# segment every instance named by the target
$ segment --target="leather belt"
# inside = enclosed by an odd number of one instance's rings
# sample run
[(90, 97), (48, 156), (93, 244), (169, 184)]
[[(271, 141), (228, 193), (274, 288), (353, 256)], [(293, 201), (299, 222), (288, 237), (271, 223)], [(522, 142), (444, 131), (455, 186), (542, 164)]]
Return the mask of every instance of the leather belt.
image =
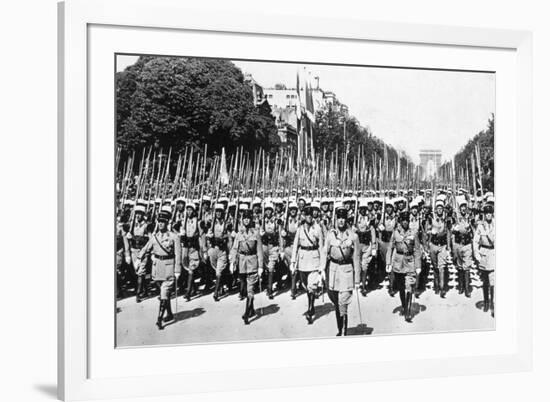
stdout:
[(300, 246), (300, 249), (308, 251), (318, 250), (320, 248), (317, 246)]
[(154, 257), (159, 260), (166, 260), (173, 259), (176, 257), (173, 255), (160, 255), (154, 254)]

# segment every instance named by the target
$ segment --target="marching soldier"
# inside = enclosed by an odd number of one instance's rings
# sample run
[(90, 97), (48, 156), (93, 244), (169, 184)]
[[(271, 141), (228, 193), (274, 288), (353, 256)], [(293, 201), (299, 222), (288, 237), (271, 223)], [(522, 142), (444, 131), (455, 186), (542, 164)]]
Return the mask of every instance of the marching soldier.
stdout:
[(141, 303), (145, 290), (145, 281), (147, 270), (148, 258), (140, 259), (139, 254), (140, 252), (147, 243), (149, 239), (149, 223), (144, 219), (145, 211), (145, 205), (143, 201), (138, 201), (134, 210), (134, 216), (133, 221), (128, 231), (127, 236), (129, 243), (132, 262), (137, 277), (136, 298), (137, 303)]
[(449, 256), (451, 234), (447, 228), (446, 221), (444, 214), (444, 200), (438, 199), (435, 204), (435, 213), (433, 218), (427, 222), (427, 226), (430, 249), (430, 258), (434, 272), (434, 290), (435, 294), (440, 294), (441, 298), (444, 298), (446, 294), (445, 270)]
[(472, 244), (473, 236), (471, 224), (471, 217), (467, 210), (467, 202), (465, 198), (461, 197), (457, 200), (459, 210), (456, 216), (456, 221), (452, 228), (453, 242), (453, 253), (455, 257), (457, 267), (458, 283), (458, 290), (459, 294), (463, 293), (468, 299), (471, 295), (470, 284), (470, 270), (473, 264), (473, 249)]
[(305, 206), (303, 210), (304, 216), (304, 223), (298, 228), (293, 245), (291, 261), (291, 273), (298, 272), (302, 285), (306, 287), (308, 302), (308, 309), (306, 313), (306, 318), (309, 324), (312, 324), (315, 312), (314, 307), (315, 293), (319, 284), (320, 278), (322, 271), (320, 259), (320, 248), (323, 243), (323, 235), (320, 226), (313, 222), (313, 218), (311, 212), (311, 207)]
[(228, 263), (228, 249), (231, 229), (227, 224), (227, 220), (225, 216), (224, 205), (221, 203), (217, 203), (214, 208), (215, 214), (214, 220), (206, 236), (207, 241), (209, 244), (208, 255), (208, 259), (211, 267), (215, 273), (215, 288), (213, 297), (216, 302), (219, 301), (220, 286), (224, 287), (221, 282), (222, 274)]
[(493, 213), (494, 209), (492, 205), (485, 205), (483, 209), (484, 217), (483, 221), (478, 223), (474, 237), (474, 256), (478, 263), (482, 281), (483, 295), (483, 309), (485, 313), (490, 309), (494, 318), (494, 307), (495, 263), (496, 256), (495, 249), (495, 235), (496, 231)]
[(129, 265), (131, 264), (131, 258), (129, 245), (128, 240), (126, 234), (127, 225), (117, 221), (116, 236), (116, 256), (115, 260), (116, 264), (117, 282), (117, 297), (121, 297), (123, 289), (123, 285), (125, 281), (124, 264)]
[[(379, 230), (378, 248), (383, 272), (385, 272), (389, 261), (386, 260), (387, 252), (393, 232), (395, 229), (397, 222), (397, 218), (394, 214), (394, 202), (390, 199), (386, 199), (385, 211), (383, 211), (382, 221), (380, 223), (378, 228)], [(396, 292), (394, 288), (394, 275), (392, 270), (388, 276), (389, 281), (388, 286), (388, 292), (392, 298)]]
[(278, 226), (278, 220), (274, 215), (274, 205), (268, 201), (264, 205), (264, 214), (260, 230), (265, 266), (268, 277), (268, 285), (266, 291), (269, 299), (273, 299), (273, 280), (277, 261), (279, 257), (279, 242), (280, 242)]
[[(325, 246), (323, 250), (321, 262), (322, 266), (328, 265), (328, 296), (335, 307), (335, 311), (338, 331), (336, 336), (347, 335), (348, 319), (348, 307), (352, 299), (353, 288), (358, 289), (359, 285), (360, 263), (360, 246), (358, 237), (348, 226), (347, 222), (348, 216), (348, 210), (344, 207), (339, 205), (335, 206), (336, 222), (336, 228), (329, 231), (326, 239)], [(323, 277), (326, 275), (323, 271)]]
[(357, 235), (359, 242), (359, 248), (361, 268), (360, 281), (361, 279), (361, 292), (364, 297), (367, 293), (367, 273), (372, 260), (376, 256), (377, 248), (376, 234), (373, 220), (367, 212), (368, 210), (368, 203), (366, 199), (361, 199), (359, 206), (359, 213), (357, 219)]
[(254, 226), (252, 220), (252, 212), (245, 204), (240, 207), (242, 211), (242, 224), (235, 236), (235, 238), (230, 253), (230, 268), (231, 272), (238, 270), (240, 276), (245, 277), (247, 294), (245, 311), (242, 317), (245, 325), (249, 325), (249, 319), (257, 314), (254, 309), (254, 289), (263, 271), (263, 250), (261, 244), (261, 237), (259, 232)]
[(393, 232), (387, 252), (386, 260), (387, 262), (386, 272), (394, 271), (395, 287), (399, 292), (403, 314), (407, 322), (411, 322), (412, 318), (412, 294), (420, 269), (418, 257), (421, 251), (419, 238), (417, 232), (410, 227), (410, 216), (408, 212), (402, 212), (399, 217), (399, 223)]
[(284, 261), (291, 283), (290, 287), (291, 291), (291, 297), (294, 301), (296, 297), (296, 292), (297, 272), (291, 270), (292, 251), (295, 238), (299, 226), (298, 207), (295, 201), (290, 201), (288, 208), (288, 216), (286, 221), (285, 229), (281, 231), (283, 250), (280, 257)]
[[(181, 273), (181, 246), (179, 236), (168, 230), (168, 223), (171, 217), (171, 212), (168, 210), (161, 210), (158, 219), (158, 232), (151, 235), (147, 243), (140, 253), (138, 258), (142, 259), (147, 255), (152, 255), (153, 266), (152, 267), (152, 280), (160, 284), (160, 300), (159, 311), (156, 324), (160, 331), (163, 329), (163, 322), (168, 322), (174, 319), (171, 307), (170, 298), (170, 294), (173, 287)], [(165, 318), (164, 316), (165, 311), (167, 313)]]
[(187, 287), (185, 297), (187, 301), (190, 301), (194, 293), (194, 275), (200, 263), (200, 250), (202, 249), (201, 245), (199, 221), (196, 215), (196, 207), (193, 202), (188, 202), (186, 205), (186, 212), (184, 220), (177, 222), (174, 228), (175, 232), (179, 235), (182, 248), (182, 257), (183, 265), (188, 274), (187, 281)]

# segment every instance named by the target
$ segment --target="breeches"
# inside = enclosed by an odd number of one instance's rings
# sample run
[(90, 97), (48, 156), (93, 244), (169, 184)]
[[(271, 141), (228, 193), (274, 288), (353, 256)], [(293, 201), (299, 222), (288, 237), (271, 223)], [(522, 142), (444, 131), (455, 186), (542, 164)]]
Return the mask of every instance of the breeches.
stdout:
[(449, 254), (445, 246), (437, 246), (430, 242), (430, 256), (434, 269), (440, 270), (440, 271), (445, 269), (447, 262), (447, 258)]
[(307, 288), (307, 292), (312, 293), (310, 292), (314, 292), (318, 289), (320, 281), (320, 276), (318, 272), (319, 271), (298, 271), (298, 273), (301, 283)]
[(458, 269), (466, 270), (470, 270), (473, 264), (473, 254), (472, 243), (465, 245), (457, 244), (454, 248), (457, 266)]
[(170, 295), (170, 294), (175, 283), (175, 277), (172, 276), (167, 278), (167, 279), (162, 281), (158, 281), (160, 284), (160, 296), (161, 300), (165, 300), (169, 299)]
[(399, 291), (403, 291), (410, 292), (414, 289), (414, 285), (416, 284), (416, 274), (413, 272), (402, 273), (394, 272), (395, 279), (394, 284), (394, 289)]
[(351, 302), (352, 298), (352, 291), (342, 291), (328, 290), (328, 296), (331, 301), (335, 306), (337, 315), (338, 314), (341, 316), (348, 313), (348, 307)]
[(200, 259), (199, 255), (199, 251), (197, 249), (184, 247), (182, 250), (182, 259), (184, 268), (188, 271), (192, 271), (196, 270), (199, 266)]
[(216, 272), (216, 276), (220, 276), (227, 265), (228, 258), (227, 255), (227, 251), (220, 249), (216, 247), (213, 247), (208, 250), (208, 254), (211, 267)]
[(275, 268), (279, 255), (279, 248), (278, 246), (268, 245), (262, 245), (264, 253), (264, 263), (265, 269), (269, 272), (274, 272)]
[(360, 258), (361, 270), (366, 272), (372, 259), (373, 258), (372, 253), (372, 246), (370, 245), (360, 244), (360, 252), (361, 260)]
[(140, 250), (138, 249), (131, 249), (131, 257), (134, 268), (137, 276), (146, 276), (147, 259), (145, 258), (141, 260), (138, 258)]
[(485, 286), (489, 285), (490, 286), (494, 286), (495, 284), (495, 271), (493, 270), (479, 270), (481, 278), (482, 281)]

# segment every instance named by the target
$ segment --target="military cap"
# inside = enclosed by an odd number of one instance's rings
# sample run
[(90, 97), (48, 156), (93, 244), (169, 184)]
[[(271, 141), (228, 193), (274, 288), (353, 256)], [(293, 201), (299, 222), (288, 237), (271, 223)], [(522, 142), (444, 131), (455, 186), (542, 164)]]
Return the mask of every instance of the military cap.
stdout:
[(344, 206), (340, 203), (339, 203), (335, 206), (335, 210), (336, 218), (339, 219), (347, 219), (348, 215), (348, 212)]
[(137, 204), (134, 209), (135, 213), (145, 213), (146, 209), (145, 210), (145, 205), (139, 204)]
[(158, 221), (161, 222), (167, 222), (170, 220), (171, 216), (171, 212), (166, 210), (162, 209), (159, 214), (158, 217)]
[(206, 195), (203, 195), (202, 200), (203, 203), (210, 203), (211, 201), (211, 200), (210, 196)]
[(314, 209), (320, 210), (320, 202), (315, 200), (316, 201), (312, 201), (311, 206), (312, 211)]
[(489, 197), (494, 197), (494, 193), (490, 191), (489, 191), (488, 192), (487, 191), (483, 197), (486, 201)]
[(250, 211), (250, 208), (248, 204), (246, 203), (242, 203), (240, 204), (239, 205), (239, 211)]
[(181, 203), (185, 204), (185, 201), (184, 197), (179, 197), (175, 199), (176, 203), (176, 204)]
[(324, 197), (322, 198), (321, 199), (320, 204), (328, 204), (330, 203), (330, 199), (328, 197)]
[(261, 198), (260, 198), (256, 196), (253, 201), (252, 204), (254, 206), (258, 206), (262, 204), (262, 202)]
[(302, 209), (302, 213), (305, 215), (311, 215), (312, 211), (312, 207), (307, 205)]
[(264, 210), (270, 209), (273, 210), (274, 208), (274, 206), (272, 202), (270, 201), (266, 201), (264, 204)]
[(290, 201), (288, 208), (291, 209), (293, 208), (298, 209), (298, 206), (296, 202), (292, 200), (293, 201)]
[(409, 205), (409, 208), (418, 208), (419, 206), (419, 204), (416, 198), (412, 200)]
[(219, 197), (218, 202), (225, 204), (229, 203), (229, 198), (226, 196), (221, 196), (223, 197)]
[(236, 208), (237, 205), (235, 201), (229, 201), (228, 205), (228, 209)]
[(190, 200), (186, 203), (186, 208), (190, 208), (194, 210), (196, 210), (196, 206), (195, 203)]
[(283, 200), (279, 197), (275, 198), (274, 197), (273, 204), (278, 205), (282, 205), (284, 204)]
[(126, 199), (124, 202), (124, 205), (128, 206), (132, 206), (136, 203), (134, 201), (130, 199)]
[(484, 204), (483, 211), (485, 213), (492, 213), (494, 212), (494, 208), (493, 205), (487, 204), (485, 206)]
[(393, 199), (387, 198), (386, 197), (385, 202), (386, 206), (391, 206), (392, 208), (395, 207), (394, 203), (395, 201)]
[(442, 206), (440, 207), (444, 207), (444, 202), (441, 200), (436, 200), (435, 206), (437, 207)]
[(464, 197), (457, 197), (457, 204), (460, 208), (463, 204), (464, 205), (468, 206), (466, 205), (468, 204), (466, 198)]
[(370, 199), (366, 198), (361, 198), (359, 202), (359, 208), (367, 208), (368, 206), (368, 200)]
[(215, 204), (214, 209), (217, 210), (221, 210), (221, 211), (225, 210), (225, 205), (223, 203), (219, 203), (219, 202)]
[(488, 196), (486, 202), (489, 204), (494, 204), (495, 202), (495, 197), (493, 196)]

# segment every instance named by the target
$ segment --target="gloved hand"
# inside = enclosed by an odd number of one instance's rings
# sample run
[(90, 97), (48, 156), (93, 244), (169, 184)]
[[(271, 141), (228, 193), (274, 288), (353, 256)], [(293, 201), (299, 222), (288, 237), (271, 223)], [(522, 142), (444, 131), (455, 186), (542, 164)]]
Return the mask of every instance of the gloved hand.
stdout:
[(372, 249), (371, 254), (373, 257), (376, 257), (377, 253), (377, 250), (376, 249)]
[(130, 256), (126, 256), (125, 259), (125, 261), (127, 265), (131, 265), (132, 261)]
[(392, 268), (391, 264), (387, 264), (389, 265), (386, 265), (386, 272), (389, 273), (391, 272)]

